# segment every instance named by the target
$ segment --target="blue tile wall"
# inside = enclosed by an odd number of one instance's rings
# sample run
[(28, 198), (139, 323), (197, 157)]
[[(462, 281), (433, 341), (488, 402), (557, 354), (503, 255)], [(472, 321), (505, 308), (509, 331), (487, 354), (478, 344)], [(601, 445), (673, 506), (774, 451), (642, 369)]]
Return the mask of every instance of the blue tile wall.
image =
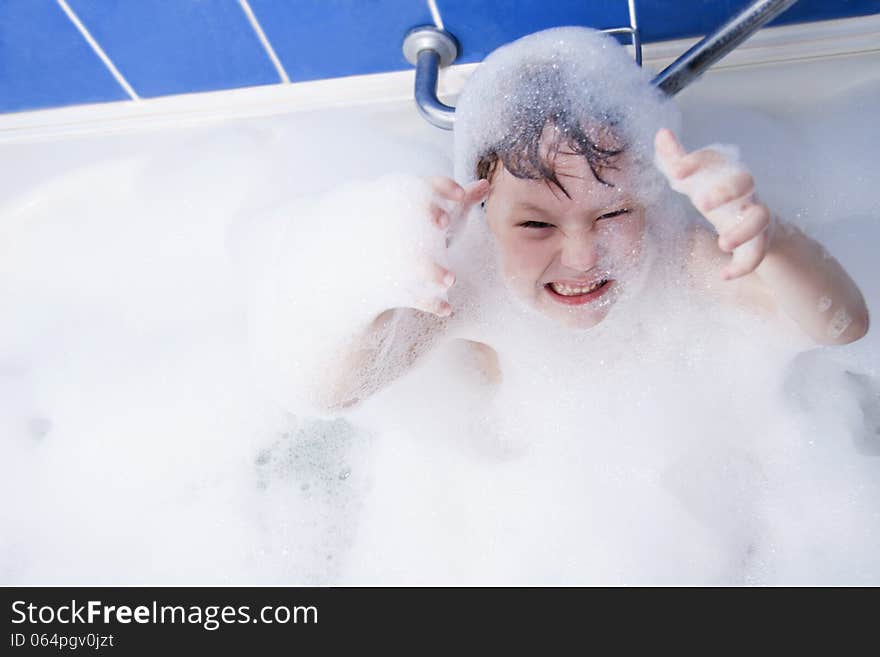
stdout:
[[(520, 36), (546, 28), (563, 25), (586, 25), (602, 29), (628, 25), (627, 2), (621, 0), (437, 0), (444, 18), (446, 29), (456, 35), (463, 47), (458, 63), (478, 62), (494, 49)], [(637, 0), (637, 13), (642, 41), (648, 42), (704, 35), (747, 6), (753, 0)], [(801, 0), (770, 24), (777, 25), (880, 13), (880, 0)]]
[(346, 75), (366, 74), (411, 68), (402, 55), (403, 36), (413, 26), (433, 23), (425, 0), (334, 0), (294, 2), (280, 2), (276, 0), (250, 0), (250, 4), (292, 81), (303, 81), (339, 76), (341, 70)]
[(69, 4), (139, 96), (146, 97), (276, 83), (281, 80), (236, 0), (68, 0)]
[[(437, 0), (443, 15), (445, 27), (459, 39), (462, 49), (458, 63), (480, 62), (486, 55), (503, 44), (530, 33), (557, 26), (572, 25), (585, 25), (600, 29), (629, 26), (629, 18), (626, 0), (550, 0), (542, 2), (487, 0), (483, 2), (473, 2), (466, 0)], [(638, 5), (638, 14), (648, 1), (642, 0)]]
[[(68, 0), (69, 4), (139, 96), (146, 97), (279, 83), (280, 78), (236, 0)], [(409, 69), (401, 53), (402, 37), (411, 26), (432, 23), (426, 0), (248, 0), (292, 82)], [(0, 0), (0, 113), (81, 103), (121, 100), (128, 97), (54, 0)], [(476, 62), (497, 47), (519, 36), (552, 26), (579, 24), (603, 28), (627, 24), (626, 0), (436, 0), (447, 29), (457, 36), (463, 48), (457, 63)], [(646, 42), (706, 34), (746, 4), (750, 0), (638, 0), (641, 31)], [(783, 24), (880, 13), (880, 0), (801, 0), (774, 23)]]
[(81, 103), (121, 100), (129, 98), (54, 0), (0, 0), (0, 111), (13, 111)]

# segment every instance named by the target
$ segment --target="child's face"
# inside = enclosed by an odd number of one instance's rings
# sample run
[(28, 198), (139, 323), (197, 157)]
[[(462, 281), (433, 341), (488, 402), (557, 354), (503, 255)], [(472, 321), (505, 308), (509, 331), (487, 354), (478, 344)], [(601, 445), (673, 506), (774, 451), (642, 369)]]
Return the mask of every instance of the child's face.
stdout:
[(486, 205), (488, 224), (499, 248), (500, 262), (505, 279), (511, 290), (535, 308), (573, 328), (590, 328), (602, 321), (614, 303), (634, 280), (638, 271), (645, 225), (645, 209), (628, 187), (625, 159), (618, 170), (605, 169), (601, 175), (610, 186), (598, 181), (583, 156), (560, 151), (555, 161), (555, 172), (570, 198), (554, 185), (542, 180), (518, 179), (500, 165), (492, 178), (492, 185)]

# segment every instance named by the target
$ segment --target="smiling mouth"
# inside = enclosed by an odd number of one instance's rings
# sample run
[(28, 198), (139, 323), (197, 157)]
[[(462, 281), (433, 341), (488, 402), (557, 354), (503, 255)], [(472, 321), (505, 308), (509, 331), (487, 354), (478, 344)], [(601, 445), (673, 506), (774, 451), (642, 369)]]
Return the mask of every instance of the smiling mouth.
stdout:
[(560, 303), (568, 305), (578, 305), (588, 303), (604, 295), (614, 281), (606, 278), (602, 278), (592, 283), (579, 286), (575, 286), (557, 282), (553, 282), (549, 283), (544, 286), (551, 298)]

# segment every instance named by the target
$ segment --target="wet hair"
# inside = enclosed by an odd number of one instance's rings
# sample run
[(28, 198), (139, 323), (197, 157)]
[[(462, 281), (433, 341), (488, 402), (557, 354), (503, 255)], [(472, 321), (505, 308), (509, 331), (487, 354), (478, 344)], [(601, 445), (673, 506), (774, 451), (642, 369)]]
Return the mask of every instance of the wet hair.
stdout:
[(478, 179), (490, 180), (498, 168), (499, 161), (514, 176), (521, 179), (543, 180), (558, 187), (565, 195), (570, 196), (555, 172), (555, 158), (567, 148), (570, 153), (584, 157), (596, 179), (602, 184), (611, 185), (604, 177), (605, 171), (618, 169), (616, 162), (627, 146), (616, 127), (620, 120), (609, 111), (597, 116), (583, 117), (575, 108), (584, 104), (572, 102), (560, 68), (544, 63), (530, 65), (523, 74), (526, 82), (503, 120), (508, 128), (507, 134), (480, 154), (477, 160), (475, 173)]

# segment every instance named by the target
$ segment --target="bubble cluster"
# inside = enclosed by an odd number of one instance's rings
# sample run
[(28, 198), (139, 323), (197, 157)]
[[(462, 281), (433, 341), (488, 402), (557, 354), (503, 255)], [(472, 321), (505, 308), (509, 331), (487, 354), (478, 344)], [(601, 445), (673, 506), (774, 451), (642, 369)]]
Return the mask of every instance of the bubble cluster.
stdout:
[[(12, 584), (874, 584), (880, 582), (878, 353), (876, 335), (842, 349), (814, 349), (786, 321), (729, 304), (720, 282), (686, 268), (692, 217), (650, 168), (652, 137), (673, 113), (616, 43), (579, 28), (529, 38), (489, 58), (462, 96), (456, 136), (459, 180), (466, 183), (482, 150), (504, 141), (505, 103), (516, 99), (520, 58), (560, 72), (547, 103), (573, 102), (578, 115), (607, 117), (646, 166), (647, 233), (630, 290), (597, 327), (574, 331), (510, 293), (482, 210), (459, 218), (448, 243), (423, 214), (431, 192), (421, 176), (452, 169), (410, 106), (258, 119), (203, 128), (69, 143), (86, 165), (47, 179), (43, 170), (64, 144), (27, 144), (8, 151), (21, 163), (38, 162), (38, 185), (3, 188), (0, 286), (0, 495), (17, 502), (0, 508), (0, 582)], [(856, 181), (876, 151), (865, 139), (878, 106), (862, 97), (858, 115), (843, 98), (791, 119), (691, 109), (685, 139), (737, 143), (773, 208), (803, 214), (859, 282), (871, 307), (880, 301), (875, 252), (877, 191)], [(372, 386), (345, 390), (361, 400), (346, 406), (321, 395), (351, 360), (345, 350), (385, 310), (390, 314), (357, 354), (373, 358)], [(444, 321), (404, 309), (434, 289), (420, 270), (422, 256), (436, 260), (458, 277), (448, 297), (455, 314)], [(545, 108), (544, 94), (524, 91), (529, 110)], [(824, 116), (842, 113), (846, 132), (831, 131)], [(806, 172), (804, 177), (782, 175), (779, 158)], [(363, 129), (351, 127), (371, 112), (381, 120)]]
[[(318, 198), (305, 197), (279, 208), (267, 221), (277, 232), (269, 241), (254, 282), (250, 308), (250, 335), (260, 379), (282, 405), (300, 412), (322, 413), (368, 394), (361, 386), (381, 386), (385, 373), (373, 372), (373, 383), (343, 381), (359, 356), (353, 351), (365, 351), (378, 367), (390, 374), (403, 366), (396, 344), (416, 341), (425, 330), (424, 321), (413, 313), (393, 315), (386, 329), (371, 337), (370, 326), (384, 311), (416, 307), (422, 300), (438, 293), (428, 278), (427, 267), (431, 262), (446, 264), (445, 235), (426, 219), (432, 194), (428, 182), (415, 176), (399, 174), (363, 181), (350, 181)], [(294, 338), (310, 326), (316, 327), (305, 340)], [(357, 345), (365, 334), (366, 344)]]
[(486, 58), (468, 80), (456, 106), (455, 143), (455, 176), (462, 184), (476, 179), (476, 165), (480, 157), (495, 151), (512, 151), (516, 157), (529, 148), (529, 135), (541, 134), (547, 126), (568, 136), (558, 145), (564, 149), (574, 147), (581, 153), (601, 156), (605, 150), (622, 150), (631, 160), (630, 167), (640, 175), (639, 184), (644, 195), (658, 194), (662, 188), (655, 169), (650, 165), (653, 158), (653, 138), (660, 127), (676, 129), (679, 116), (674, 105), (650, 83), (650, 74), (637, 66), (622, 46), (612, 37), (588, 28), (564, 27), (538, 32), (501, 47)]

